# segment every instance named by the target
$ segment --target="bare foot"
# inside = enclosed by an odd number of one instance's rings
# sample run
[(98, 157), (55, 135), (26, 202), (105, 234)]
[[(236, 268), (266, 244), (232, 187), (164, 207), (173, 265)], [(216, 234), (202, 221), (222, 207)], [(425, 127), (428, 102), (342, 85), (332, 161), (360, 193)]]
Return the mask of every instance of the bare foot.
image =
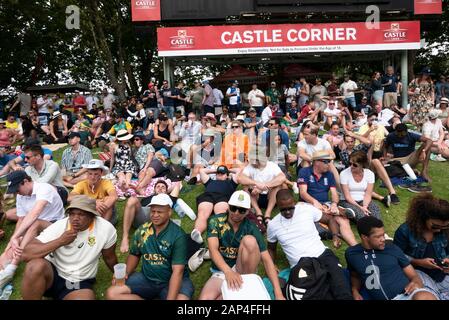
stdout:
[(120, 248), (120, 252), (123, 253), (124, 253), (128, 252), (129, 248), (129, 242), (127, 236), (126, 238), (124, 237), (121, 242)]

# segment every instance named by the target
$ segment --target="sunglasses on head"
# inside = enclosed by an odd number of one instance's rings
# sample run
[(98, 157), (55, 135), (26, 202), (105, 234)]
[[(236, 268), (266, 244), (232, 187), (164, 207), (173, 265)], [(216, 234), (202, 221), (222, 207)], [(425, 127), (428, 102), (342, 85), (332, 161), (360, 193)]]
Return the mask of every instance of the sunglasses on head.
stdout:
[(230, 206), (229, 208), (231, 212), (235, 212), (237, 211), (241, 214), (245, 214), (247, 213), (247, 209), (245, 208), (234, 206)]

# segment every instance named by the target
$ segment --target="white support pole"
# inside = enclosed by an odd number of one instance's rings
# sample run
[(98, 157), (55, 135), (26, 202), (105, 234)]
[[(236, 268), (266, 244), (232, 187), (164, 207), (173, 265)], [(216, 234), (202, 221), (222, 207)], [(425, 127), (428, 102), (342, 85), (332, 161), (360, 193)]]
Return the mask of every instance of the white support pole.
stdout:
[(401, 94), (402, 102), (402, 108), (406, 108), (408, 104), (408, 56), (408, 52), (407, 50), (403, 50), (401, 54), (401, 74), (402, 90)]
[(170, 58), (164, 57), (163, 58), (163, 64), (164, 80), (166, 80), (169, 82), (169, 86), (172, 87), (174, 86), (173, 79), (174, 79), (173, 74), (174, 71), (170, 62)]

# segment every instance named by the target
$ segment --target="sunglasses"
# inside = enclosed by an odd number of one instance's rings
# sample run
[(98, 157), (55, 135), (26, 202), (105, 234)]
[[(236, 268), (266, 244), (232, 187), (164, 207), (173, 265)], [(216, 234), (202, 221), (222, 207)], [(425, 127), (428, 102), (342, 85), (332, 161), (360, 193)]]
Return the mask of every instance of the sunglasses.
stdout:
[(359, 167), (359, 164), (351, 162), (350, 164), (351, 166), (356, 168)]
[(135, 138), (134, 141), (141, 141), (143, 140), (139, 138)]
[(330, 160), (325, 159), (323, 160), (317, 160), (325, 164), (328, 164), (332, 161)]
[(231, 212), (235, 212), (237, 211), (241, 214), (245, 214), (247, 213), (247, 209), (245, 208), (234, 206), (230, 206), (229, 208)]
[(280, 209), (280, 213), (282, 214), (286, 214), (291, 212), (295, 210), (295, 207), (287, 207), (289, 208), (284, 208)]
[(449, 225), (441, 225), (433, 224), (432, 222), (431, 229), (438, 230), (438, 229), (447, 230), (449, 229)]
[(233, 126), (230, 128), (236, 129), (240, 128), (240, 126)]
[(270, 123), (267, 125), (271, 126), (277, 124), (275, 123)]
[(33, 157), (35, 156), (33, 155), (31, 156), (27, 156), (23, 157), (26, 159), (24, 160), (28, 160), (32, 158)]

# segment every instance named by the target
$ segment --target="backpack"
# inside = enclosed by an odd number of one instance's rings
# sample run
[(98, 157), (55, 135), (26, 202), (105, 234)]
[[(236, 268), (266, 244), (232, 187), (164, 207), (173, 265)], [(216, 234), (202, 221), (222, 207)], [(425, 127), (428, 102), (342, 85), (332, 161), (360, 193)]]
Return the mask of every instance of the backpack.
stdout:
[(328, 273), (326, 269), (322, 268), (318, 258), (304, 257), (299, 260), (299, 261), (292, 269), (287, 283), (285, 287), (285, 291), (284, 295), (287, 300), (331, 300), (332, 296), (328, 279)]
[(387, 173), (390, 178), (397, 177), (404, 177), (408, 176), (402, 165), (400, 161), (394, 160), (395, 161), (390, 161), (386, 167), (385, 165), (385, 169)]
[(168, 173), (166, 177), (172, 181), (182, 181), (186, 176), (186, 171), (181, 166), (174, 164), (170, 163), (167, 168), (169, 172)]

